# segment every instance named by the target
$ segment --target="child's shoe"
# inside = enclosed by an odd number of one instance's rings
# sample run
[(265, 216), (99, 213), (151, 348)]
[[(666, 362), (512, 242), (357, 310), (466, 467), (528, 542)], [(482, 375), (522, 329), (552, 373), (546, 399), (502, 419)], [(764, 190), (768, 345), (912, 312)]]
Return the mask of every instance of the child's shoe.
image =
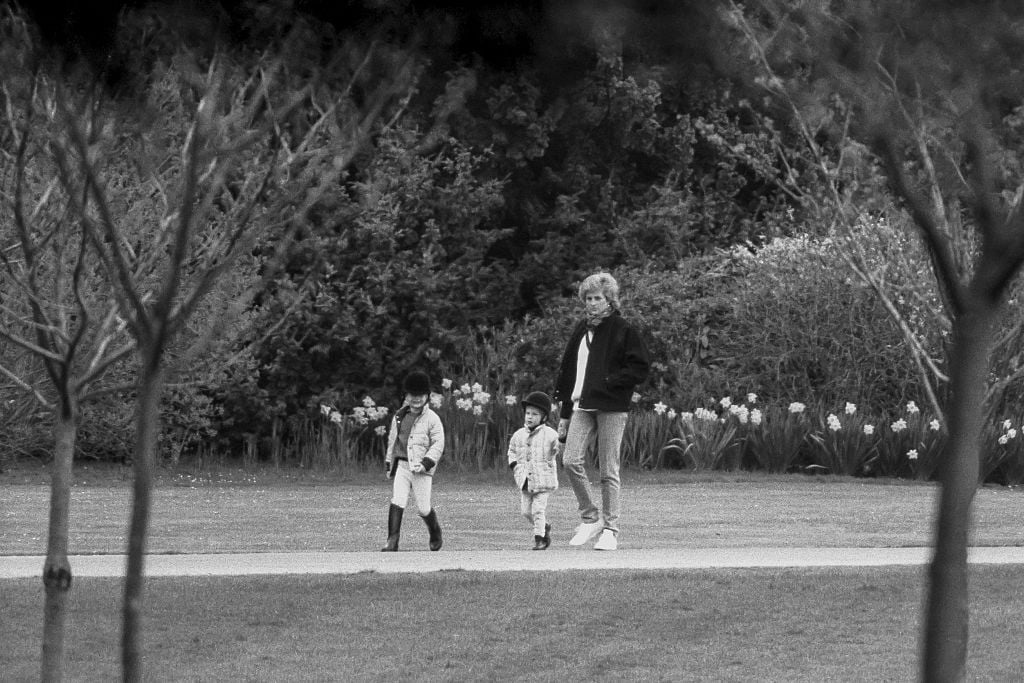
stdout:
[(534, 535), (534, 545), (533, 550), (546, 550), (550, 545), (551, 540), (550, 537), (550, 531), (551, 527), (550, 524), (545, 524), (545, 536)]

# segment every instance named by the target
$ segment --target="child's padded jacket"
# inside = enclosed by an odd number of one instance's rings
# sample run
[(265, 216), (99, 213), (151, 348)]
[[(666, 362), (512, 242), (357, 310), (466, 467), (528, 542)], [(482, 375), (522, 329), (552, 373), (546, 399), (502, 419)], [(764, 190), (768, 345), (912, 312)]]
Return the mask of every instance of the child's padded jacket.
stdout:
[(425, 406), (421, 414), (417, 416), (411, 414), (407, 406), (403, 406), (392, 418), (388, 439), (385, 460), (388, 467), (392, 472), (397, 463), (393, 461), (393, 454), (398, 435), (398, 425), (401, 420), (406, 418), (415, 420), (410, 431), (407, 447), (407, 458), (410, 466), (419, 463), (423, 464), (425, 469), (424, 473), (432, 476), (436, 470), (436, 466), (442, 455), (445, 447), (445, 435), (443, 425), (440, 418), (429, 406)]
[(521, 491), (527, 485), (526, 490), (532, 493), (552, 491), (558, 489), (557, 466), (557, 455), (559, 444), (557, 431), (545, 423), (532, 430), (522, 427), (514, 433), (510, 440), (508, 452), (508, 463), (518, 463), (514, 470), (514, 475), (517, 488)]

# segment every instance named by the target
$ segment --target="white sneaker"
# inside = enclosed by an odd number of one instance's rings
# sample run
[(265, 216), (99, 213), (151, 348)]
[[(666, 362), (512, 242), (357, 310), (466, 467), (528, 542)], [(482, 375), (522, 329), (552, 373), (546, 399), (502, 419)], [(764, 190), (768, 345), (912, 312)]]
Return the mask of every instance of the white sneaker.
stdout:
[(569, 545), (574, 546), (584, 545), (599, 534), (603, 528), (603, 521), (599, 519), (591, 523), (581, 523), (577, 528), (575, 534), (569, 542)]
[(605, 529), (600, 536), (594, 546), (594, 550), (604, 550), (613, 551), (617, 549), (617, 537), (615, 533), (609, 529)]

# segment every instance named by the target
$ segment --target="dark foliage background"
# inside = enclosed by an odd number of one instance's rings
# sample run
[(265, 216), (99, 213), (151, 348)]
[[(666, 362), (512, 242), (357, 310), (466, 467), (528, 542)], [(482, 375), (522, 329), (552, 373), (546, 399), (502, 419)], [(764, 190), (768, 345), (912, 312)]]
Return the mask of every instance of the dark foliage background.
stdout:
[[(573, 297), (579, 279), (596, 270), (613, 271), (623, 284), (626, 313), (642, 327), (657, 360), (642, 401), (690, 409), (716, 395), (753, 391), (772, 399), (895, 403), (920, 395), (919, 378), (892, 320), (826, 239), (829, 230), (804, 208), (825, 190), (801, 163), (800, 143), (786, 115), (759, 95), (716, 2), (482, 2), (474, 4), (388, 0), (359, 2), (236, 0), (210, 2), (26, 3), (53, 59), (97, 70), (111, 96), (130, 104), (166, 64), (185, 51), (200, 64), (218, 54), (244, 68), (264, 52), (276, 52), (294, 73), (316, 73), (355, 46), (377, 45), (369, 75), (402, 54), (415, 63), (415, 87), (380, 115), (369, 141), (280, 258), (281, 235), (266, 234), (237, 279), (266, 275), (267, 285), (224, 342), (210, 346), (208, 357), (173, 366), (164, 409), (165, 445), (176, 454), (198, 449), (237, 452), (245, 444), (263, 458), (295, 447), (324, 403), (346, 411), (369, 397), (380, 405), (396, 405), (400, 378), (410, 367), (425, 367), (434, 377), (481, 383), (499, 394), (549, 388), (564, 337), (578, 312)], [(130, 440), (128, 398), (112, 396), (92, 412), (102, 418), (83, 440), (83, 456), (113, 458)], [(868, 160), (848, 185), (886, 209), (888, 196)], [(919, 274), (900, 265), (894, 278), (917, 293), (903, 298), (907, 316), (929, 293)], [(21, 451), (37, 452), (38, 429), (20, 418)], [(891, 250), (878, 245), (869, 257), (890, 268)], [(324, 81), (324, 98), (337, 97), (346, 84)], [(941, 358), (942, 339), (933, 335), (929, 347)]]

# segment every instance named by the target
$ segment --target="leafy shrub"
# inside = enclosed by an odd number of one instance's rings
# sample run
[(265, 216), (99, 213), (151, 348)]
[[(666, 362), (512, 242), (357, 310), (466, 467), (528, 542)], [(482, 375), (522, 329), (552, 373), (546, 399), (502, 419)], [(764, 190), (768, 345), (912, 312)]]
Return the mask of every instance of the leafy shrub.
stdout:
[[(76, 447), (78, 457), (97, 460), (112, 461), (130, 461), (134, 449), (135, 435), (135, 403), (129, 398), (113, 395), (101, 401), (87, 403), (81, 406), (79, 429)], [(52, 444), (46, 449), (52, 453)]]
[[(759, 248), (735, 249), (731, 254), (743, 274), (737, 278), (734, 310), (721, 334), (721, 355), (731, 377), (762, 396), (779, 398), (809, 396), (824, 404), (897, 404), (922, 394), (921, 380), (899, 329), (876, 296), (849, 267), (835, 239), (801, 236), (777, 239)], [(875, 265), (885, 267), (884, 253), (878, 252)]]

